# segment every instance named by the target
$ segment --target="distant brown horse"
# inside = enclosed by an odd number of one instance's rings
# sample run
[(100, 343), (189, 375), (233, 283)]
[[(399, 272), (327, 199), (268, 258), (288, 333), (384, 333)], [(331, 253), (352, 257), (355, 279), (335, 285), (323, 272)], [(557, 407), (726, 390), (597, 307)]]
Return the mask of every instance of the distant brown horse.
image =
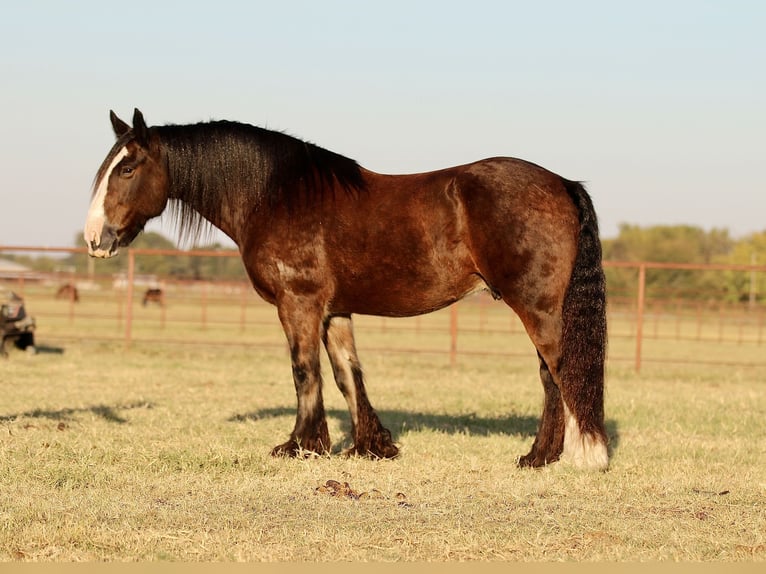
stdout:
[(142, 305), (145, 306), (149, 303), (152, 302), (156, 303), (161, 306), (164, 306), (164, 293), (162, 289), (156, 288), (150, 288), (145, 291), (142, 302)]
[(55, 297), (57, 299), (66, 299), (71, 301), (78, 302), (79, 300), (79, 294), (77, 289), (72, 283), (68, 283), (61, 286), (57, 291)]
[(132, 242), (148, 220), (161, 214), (169, 203), (177, 218), (181, 234), (196, 235), (209, 222), (225, 232), (238, 246), (254, 289), (276, 307), (290, 347), (297, 402), (297, 420), (288, 441), (273, 448), (272, 455), (298, 456), (308, 452), (329, 452), (330, 442), (322, 395), (320, 345), (324, 343), (337, 384), (346, 399), (351, 415), (354, 444), (350, 452), (373, 457), (394, 458), (399, 451), (368, 400), (352, 329), (352, 313), (388, 316), (412, 316), (443, 308), (478, 290), (486, 290), (512, 308), (521, 319), (537, 351), (545, 399), (541, 421), (531, 451), (517, 461), (523, 466), (541, 466), (564, 457), (581, 466), (602, 469), (608, 466), (607, 437), (604, 424), (605, 286), (597, 221), (591, 201), (583, 186), (518, 158), (494, 158), (432, 172), (409, 175), (383, 175), (364, 169), (352, 160), (284, 134), (233, 122), (148, 127), (136, 109), (132, 127), (110, 113), (117, 140), (98, 171), (83, 236), (93, 257), (110, 257)]

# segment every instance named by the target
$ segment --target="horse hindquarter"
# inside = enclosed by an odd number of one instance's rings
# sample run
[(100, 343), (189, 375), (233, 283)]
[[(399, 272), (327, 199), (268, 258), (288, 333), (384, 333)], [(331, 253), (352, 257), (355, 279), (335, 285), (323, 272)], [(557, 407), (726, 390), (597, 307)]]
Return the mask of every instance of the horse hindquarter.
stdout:
[(545, 397), (543, 414), (533, 450), (519, 462), (523, 465), (540, 466), (564, 457), (580, 466), (603, 468), (608, 464), (603, 416), (603, 373), (605, 341), (605, 293), (596, 218), (589, 198), (583, 188), (537, 166), (514, 160), (492, 160), (469, 168), (462, 184), (464, 202), (470, 223), (473, 251), (482, 274), (489, 284), (520, 317), (539, 354)]

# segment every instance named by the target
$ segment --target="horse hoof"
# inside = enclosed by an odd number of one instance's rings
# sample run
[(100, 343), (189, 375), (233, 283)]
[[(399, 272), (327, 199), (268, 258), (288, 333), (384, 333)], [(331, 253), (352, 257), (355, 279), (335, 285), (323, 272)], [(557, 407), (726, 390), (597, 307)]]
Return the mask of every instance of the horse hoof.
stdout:
[(536, 458), (530, 455), (525, 455), (527, 456), (522, 456), (518, 458), (517, 465), (520, 468), (539, 468), (540, 464), (537, 464)]
[(326, 448), (324, 448), (322, 441), (316, 441), (315, 445), (310, 444), (302, 447), (294, 439), (273, 448), (270, 455), (276, 457), (301, 458), (310, 458), (315, 456), (319, 456), (328, 452)]
[(529, 453), (528, 455), (522, 456), (518, 459), (517, 466), (520, 468), (541, 468), (558, 460), (558, 457), (556, 457), (551, 460), (546, 459), (537, 455), (533, 453)]
[(296, 458), (300, 449), (298, 445), (293, 441), (289, 441), (273, 448), (271, 452), (271, 456), (276, 457), (283, 457)]
[(343, 453), (344, 456), (349, 457), (357, 456), (365, 458), (376, 459), (393, 459), (398, 457), (399, 453), (399, 448), (392, 444), (375, 447), (361, 447), (353, 446), (347, 449)]
[(393, 459), (398, 457), (399, 453), (399, 448), (392, 444), (381, 447), (374, 455), (375, 457), (383, 459)]

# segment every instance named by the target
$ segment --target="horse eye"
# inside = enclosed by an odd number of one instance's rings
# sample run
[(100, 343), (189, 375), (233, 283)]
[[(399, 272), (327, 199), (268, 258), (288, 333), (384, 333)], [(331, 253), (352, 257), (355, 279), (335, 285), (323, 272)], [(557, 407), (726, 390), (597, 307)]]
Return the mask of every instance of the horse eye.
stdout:
[(120, 172), (122, 176), (130, 176), (134, 173), (134, 169), (132, 167), (128, 166), (122, 166), (122, 167)]

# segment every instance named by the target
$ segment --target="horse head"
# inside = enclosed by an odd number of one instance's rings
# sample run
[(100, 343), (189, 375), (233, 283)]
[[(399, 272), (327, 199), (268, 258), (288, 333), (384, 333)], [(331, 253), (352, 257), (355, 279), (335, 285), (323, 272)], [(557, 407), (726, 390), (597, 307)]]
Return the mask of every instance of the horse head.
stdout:
[(135, 109), (132, 128), (110, 111), (110, 118), (117, 140), (102, 164), (94, 181), (94, 190), (84, 229), (84, 238), (91, 256), (105, 258), (116, 255), (119, 248), (129, 245), (142, 230), (148, 220), (161, 214), (165, 208), (168, 198), (168, 178), (167, 163), (154, 130), (147, 127), (140, 111)]

